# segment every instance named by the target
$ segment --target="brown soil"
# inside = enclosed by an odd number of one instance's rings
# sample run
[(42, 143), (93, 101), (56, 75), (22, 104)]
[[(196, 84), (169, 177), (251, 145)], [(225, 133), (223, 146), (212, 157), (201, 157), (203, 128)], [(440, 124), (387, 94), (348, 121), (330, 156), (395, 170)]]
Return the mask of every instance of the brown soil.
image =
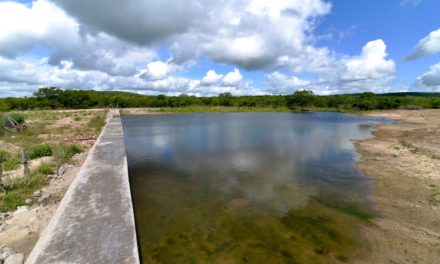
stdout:
[(159, 108), (126, 108), (122, 109), (122, 114), (131, 115), (138, 115), (155, 114), (166, 114), (164, 113), (158, 112)]
[[(88, 153), (83, 153), (75, 156), (73, 164), (63, 166), (60, 170), (60, 176), (56, 177), (54, 176), (49, 179), (49, 185), (41, 189), (41, 197), (36, 197), (33, 201), (31, 206), (11, 213), (12, 217), (8, 219), (4, 222), (0, 222), (0, 248), (6, 246), (10, 248), (15, 252), (19, 252), (28, 255), (37, 241), (40, 234), (48, 224), (56, 210), (58, 205), (72, 181), (80, 169)], [(47, 197), (47, 199), (43, 199), (39, 202), (42, 197)]]
[(357, 149), (362, 155), (362, 159), (357, 165), (360, 170), (373, 179), (374, 185), (372, 197), (380, 216), (375, 220), (372, 226), (364, 227), (363, 232), (368, 241), (363, 250), (368, 252), (367, 256), (356, 263), (440, 263), (440, 110), (398, 110), (400, 111), (378, 112), (369, 115), (395, 119), (408, 123), (392, 125), (380, 125), (376, 129), (374, 138), (356, 143)]

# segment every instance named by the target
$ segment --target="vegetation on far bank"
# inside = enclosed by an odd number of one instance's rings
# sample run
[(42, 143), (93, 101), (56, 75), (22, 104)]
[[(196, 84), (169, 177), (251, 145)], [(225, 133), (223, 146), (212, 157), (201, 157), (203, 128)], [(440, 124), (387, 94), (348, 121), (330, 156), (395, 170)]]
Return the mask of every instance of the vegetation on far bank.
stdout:
[(311, 91), (298, 91), (290, 95), (233, 96), (229, 93), (224, 93), (211, 97), (198, 97), (182, 94), (178, 96), (169, 96), (163, 95), (149, 96), (124, 92), (104, 92), (80, 90), (64, 90), (57, 88), (52, 87), (48, 88), (41, 88), (30, 97), (24, 98), (0, 98), (0, 111), (43, 109), (78, 109), (114, 107), (127, 108), (160, 108), (164, 109), (179, 108), (190, 110), (202, 107), (214, 111), (224, 111), (224, 107), (232, 107), (240, 111), (256, 111), (263, 110), (286, 111), (290, 109), (325, 109), (343, 111), (401, 109), (440, 108), (440, 93), (405, 93), (377, 94), (369, 92), (360, 94), (315, 96)]

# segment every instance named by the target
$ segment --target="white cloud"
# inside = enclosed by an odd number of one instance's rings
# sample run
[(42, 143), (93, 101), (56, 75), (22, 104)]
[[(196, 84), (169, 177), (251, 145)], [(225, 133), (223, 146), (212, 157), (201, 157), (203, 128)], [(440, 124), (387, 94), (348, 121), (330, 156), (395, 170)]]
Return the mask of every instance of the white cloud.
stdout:
[(48, 63), (48, 58), (38, 60), (21, 57), (11, 59), (0, 57), (0, 91), (0, 97), (13, 96), (22, 96), (30, 94), (37, 89), (44, 86), (53, 86), (71, 89), (79, 88), (84, 89), (129, 91), (144, 94), (159, 94), (178, 95), (182, 93), (199, 96), (204, 95), (208, 95), (212, 96), (224, 92), (230, 92), (235, 95), (254, 94), (261, 94), (262, 92), (251, 87), (251, 82), (243, 80), (238, 82), (232, 81), (235, 77), (238, 81), (238, 77), (234, 75), (239, 71), (230, 72), (235, 76), (232, 80), (228, 85), (211, 85), (203, 84), (200, 80), (181, 77), (165, 76), (164, 73), (168, 71), (160, 68), (174, 67), (164, 63), (153, 63), (154, 73), (153, 75), (160, 78), (147, 78), (140, 74), (128, 76), (118, 75), (113, 75), (100, 71), (83, 70), (72, 68), (72, 63), (68, 61), (61, 61), (61, 67), (52, 65)]
[(401, 0), (400, 5), (404, 7), (415, 7), (421, 4), (423, 0)]
[(275, 71), (267, 76), (267, 79), (271, 88), (270, 87), (270, 91), (271, 93), (280, 94), (288, 94), (292, 93), (296, 90), (305, 89), (310, 89), (309, 84), (310, 86), (311, 82), (306, 80), (303, 80), (295, 76), (288, 77), (287, 75)]
[(214, 6), (204, 1), (189, 0), (185, 1), (165, 0), (150, 0), (146, 1), (132, 0), (125, 0), (123, 3), (118, 0), (96, 0), (92, 1), (86, 0), (52, 0), (87, 27), (95, 31), (105, 32), (118, 38), (142, 45), (149, 44), (164, 40), (173, 35), (185, 32), (192, 26), (196, 25), (200, 22), (199, 18), (203, 19), (206, 8)]
[[(124, 90), (150, 94), (154, 93), (212, 95), (222, 92), (230, 92), (234, 94), (291, 93), (293, 89), (310, 88), (322, 93), (388, 89), (395, 73), (395, 62), (387, 58), (386, 45), (382, 40), (371, 41), (365, 45), (360, 55), (351, 57), (338, 54), (329, 48), (316, 46), (317, 39), (313, 32), (320, 18), (330, 13), (332, 4), (323, 0), (221, 0), (217, 1), (195, 0), (179, 1), (171, 0), (125, 1), (123, 5), (119, 0), (36, 0), (29, 4), (6, 1), (0, 2), (0, 96), (13, 93), (12, 88), (19, 94), (41, 86), (58, 86), (64, 88), (80, 88), (106, 90)], [(211, 63), (219, 63), (234, 70), (224, 75), (216, 72), (214, 67), (200, 80), (181, 76), (206, 59)], [(421, 41), (414, 51), (419, 56), (438, 52), (440, 28)], [(241, 73), (246, 70), (258, 70), (267, 75), (268, 88), (244, 79)], [(162, 62), (158, 52), (168, 55), (171, 59)], [(299, 78), (305, 72), (313, 76), (305, 80)]]
[(373, 85), (375, 86), (382, 85), (394, 78), (395, 70), (395, 64), (393, 60), (387, 60), (386, 46), (383, 40), (379, 39), (367, 43), (362, 49), (362, 52), (360, 56), (344, 59), (341, 61), (345, 68), (340, 77), (341, 85), (347, 87), (359, 87), (370, 88), (369, 86)]
[(439, 64), (432, 65), (429, 70), (429, 71), (425, 73), (421, 76), (417, 78), (415, 85), (416, 87), (423, 88), (428, 88), (432, 90), (433, 91), (440, 92), (440, 63), (437, 63)]
[(97, 70), (106, 72), (113, 75), (127, 75), (134, 74), (138, 68), (152, 60), (156, 55), (154, 51), (148, 48), (137, 46), (115, 38), (103, 32), (85, 32), (81, 25), (54, 4), (45, 0), (37, 0), (28, 6), (14, 2), (0, 2), (0, 56), (13, 58), (34, 48), (42, 49), (49, 54), (49, 64), (58, 65), (64, 60), (71, 60), (74, 68), (85, 70)]
[(276, 62), (277, 58), (281, 56), (295, 56), (302, 53), (303, 49), (311, 45), (307, 36), (308, 32), (312, 30), (316, 19), (330, 12), (331, 4), (322, 0), (277, 0), (269, 2), (258, 0), (238, 0), (234, 1), (226, 0), (213, 1), (199, 0), (178, 1), (168, 0), (151, 0), (147, 1), (127, 0), (122, 6), (119, 0), (99, 0), (95, 1), (81, 0), (74, 1), (66, 0), (52, 0), (80, 21), (86, 28), (90, 28), (130, 42), (139, 44), (172, 43), (175, 61), (179, 62), (201, 56), (205, 56), (216, 62), (232, 63), (247, 69), (258, 69), (267, 67)]
[(233, 86), (239, 83), (243, 78), (239, 70), (238, 69), (234, 69), (234, 71), (227, 73), (223, 79), (223, 83), (228, 86)]
[[(315, 49), (310, 50), (311, 54), (316, 54), (314, 60), (305, 68), (299, 65), (291, 69), (295, 72), (303, 72), (308, 70), (314, 73), (318, 76), (309, 80), (303, 80), (295, 76), (288, 76), (276, 71), (267, 76), (267, 80), (270, 88), (267, 92), (279, 94), (288, 94), (300, 89), (310, 89), (319, 94), (354, 93), (366, 91), (385, 92), (392, 90), (391, 82), (395, 76), (395, 64), (393, 60), (387, 60), (386, 44), (381, 39), (368, 42), (363, 48), (360, 55), (354, 56), (337, 56), (324, 49), (319, 52)], [(282, 58), (279, 64), (292, 65), (298, 64), (290, 58)]]
[(78, 33), (79, 29), (79, 25), (71, 18), (65, 15), (64, 11), (58, 8), (53, 4), (47, 1), (42, 0), (33, 2), (30, 7), (19, 3), (10, 1), (0, 2), (0, 55), (12, 57), (22, 52), (34, 47), (34, 45), (41, 44), (49, 48), (54, 47), (63, 47), (67, 49), (74, 45), (80, 41)]
[(168, 62), (158, 61), (153, 61), (148, 64), (146, 69), (142, 71), (139, 75), (139, 76), (148, 80), (162, 80), (169, 76), (172, 73), (180, 69), (180, 67), (179, 66)]
[(419, 58), (422, 57), (435, 54), (440, 52), (440, 28), (434, 31), (433, 31), (427, 36), (419, 41), (419, 42), (414, 49), (412, 53), (405, 57), (405, 60), (409, 61), (410, 60), (414, 60)]
[(214, 71), (216, 70), (209, 70), (206, 74), (202, 79), (202, 83), (206, 85), (208, 85), (213, 84), (217, 82), (224, 77), (222, 76), (224, 75), (218, 74)]

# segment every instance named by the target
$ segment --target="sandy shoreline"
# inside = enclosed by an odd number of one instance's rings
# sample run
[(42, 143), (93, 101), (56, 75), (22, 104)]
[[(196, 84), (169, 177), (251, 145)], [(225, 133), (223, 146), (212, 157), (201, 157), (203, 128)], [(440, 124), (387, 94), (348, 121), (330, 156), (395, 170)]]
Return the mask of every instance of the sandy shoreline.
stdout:
[(367, 253), (363, 261), (355, 261), (355, 263), (440, 263), (440, 110), (419, 110), (415, 111), (403, 110), (396, 111), (376, 112), (368, 115), (394, 119), (409, 123), (392, 125), (379, 125), (374, 133), (375, 137), (364, 141), (357, 142), (356, 147), (363, 158), (356, 164), (359, 169), (373, 180), (374, 186), (372, 197), (380, 216), (374, 220), (374, 226), (364, 227), (362, 231), (367, 241), (366, 249)]

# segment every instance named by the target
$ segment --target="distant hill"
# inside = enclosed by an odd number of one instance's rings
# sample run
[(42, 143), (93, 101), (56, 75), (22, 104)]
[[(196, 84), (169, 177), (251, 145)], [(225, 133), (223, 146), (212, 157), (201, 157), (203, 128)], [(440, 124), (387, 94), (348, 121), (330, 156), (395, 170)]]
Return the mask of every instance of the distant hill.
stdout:
[[(381, 96), (400, 97), (440, 97), (440, 92), (394, 92), (390, 93), (384, 93), (376, 94), (377, 96)], [(359, 96), (362, 94), (360, 93), (355, 93), (351, 94), (343, 94), (346, 96)]]

